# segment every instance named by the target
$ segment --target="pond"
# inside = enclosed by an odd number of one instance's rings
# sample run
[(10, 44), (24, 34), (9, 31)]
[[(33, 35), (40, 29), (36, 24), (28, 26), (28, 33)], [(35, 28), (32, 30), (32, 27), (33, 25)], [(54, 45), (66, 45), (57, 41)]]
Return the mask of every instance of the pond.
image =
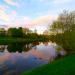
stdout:
[[(55, 45), (55, 44), (44, 42), (46, 43), (35, 43), (27, 45), (21, 44), (14, 44), (4, 45), (0, 45), (0, 75), (20, 75), (18, 74), (24, 71), (30, 70), (43, 65), (48, 63), (49, 61), (54, 59), (57, 55), (56, 54), (55, 47), (54, 49)], [(53, 56), (51, 56), (52, 53)]]

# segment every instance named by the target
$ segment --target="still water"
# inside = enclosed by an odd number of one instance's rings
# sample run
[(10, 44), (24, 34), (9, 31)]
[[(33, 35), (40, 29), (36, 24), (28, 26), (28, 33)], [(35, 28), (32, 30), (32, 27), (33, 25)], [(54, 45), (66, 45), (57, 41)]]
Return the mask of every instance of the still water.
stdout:
[[(56, 49), (53, 47), (55, 46), (50, 43), (45, 43), (44, 44), (42, 43), (35, 44), (34, 42), (32, 46), (32, 44), (26, 45), (22, 44), (24, 45), (20, 44), (14, 44), (4, 45), (0, 45), (0, 75), (20, 75), (18, 74), (24, 71), (29, 70), (30, 70), (37, 67), (41, 66), (48, 63), (50, 60), (51, 54), (52, 54), (50, 50)], [(55, 53), (54, 56), (55, 58)]]

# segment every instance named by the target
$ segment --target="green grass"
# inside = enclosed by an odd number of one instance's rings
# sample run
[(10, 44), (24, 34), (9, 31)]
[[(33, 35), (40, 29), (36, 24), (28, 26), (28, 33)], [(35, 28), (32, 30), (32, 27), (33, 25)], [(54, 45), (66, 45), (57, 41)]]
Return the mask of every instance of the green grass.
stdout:
[(43, 66), (30, 71), (25, 72), (20, 75), (75, 75), (75, 55), (71, 55), (69, 56), (68, 56), (64, 58), (57, 60), (49, 64)]

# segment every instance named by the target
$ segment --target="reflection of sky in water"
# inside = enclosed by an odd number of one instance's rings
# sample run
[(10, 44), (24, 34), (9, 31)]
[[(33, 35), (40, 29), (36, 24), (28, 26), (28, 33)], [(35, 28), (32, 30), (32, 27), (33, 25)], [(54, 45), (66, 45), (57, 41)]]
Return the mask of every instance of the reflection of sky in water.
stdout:
[[(37, 56), (30, 55), (26, 55), (22, 54), (24, 55), (21, 54), (11, 53), (11, 55), (7, 53), (8, 54), (6, 54), (1, 57), (0, 58), (0, 75), (3, 75), (1, 74), (2, 72), (5, 73), (10, 72), (8, 73), (12, 72), (10, 73), (15, 73), (16, 70), (16, 73), (24, 70), (28, 70), (36, 67), (47, 63), (47, 61), (41, 60), (36, 57)], [(1, 60), (1, 58), (2, 58), (2, 59)]]
[(47, 62), (49, 61), (45, 59), (49, 58), (50, 54), (49, 50), (51, 49), (49, 48), (53, 48), (49, 46), (51, 45), (47, 46), (46, 46), (42, 44), (41, 45), (37, 45), (35, 50), (35, 48), (34, 48), (27, 52), (17, 53), (19, 52), (13, 53), (9, 53), (8, 51), (2, 52), (0, 52), (0, 75), (14, 75), (12, 74), (17, 75), (19, 74), (17, 73), (24, 71), (25, 70), (29, 70), (42, 65), (45, 64), (49, 63)]

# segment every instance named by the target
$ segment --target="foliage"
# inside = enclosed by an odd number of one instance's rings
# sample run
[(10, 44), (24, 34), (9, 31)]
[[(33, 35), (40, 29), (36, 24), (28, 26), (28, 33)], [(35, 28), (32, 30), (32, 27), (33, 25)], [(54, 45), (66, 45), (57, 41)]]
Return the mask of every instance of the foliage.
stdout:
[(27, 44), (34, 42), (41, 42), (48, 41), (49, 40), (48, 36), (42, 35), (36, 34), (38, 33), (33, 32), (30, 30), (26, 28), (18, 27), (20, 28), (9, 28), (8, 30), (2, 29), (0, 31), (0, 44), (5, 44), (14, 43), (18, 42), (16, 43), (26, 43), (24, 44), (28, 43)]
[(15, 28), (9, 28), (7, 34), (9, 35), (7, 36), (14, 37), (23, 37), (23, 32), (21, 27), (17, 28), (19, 29)]
[(70, 12), (64, 11), (66, 12), (64, 12), (60, 15), (59, 16), (57, 20), (51, 25), (51, 31), (55, 33), (54, 34), (50, 36), (50, 40), (53, 40), (51, 41), (58, 43), (56, 44), (60, 44), (66, 51), (67, 49), (67, 52), (71, 52), (69, 53), (74, 52), (75, 54), (75, 12), (74, 11)]
[(6, 36), (6, 32), (4, 28), (0, 28), (0, 37), (5, 37)]

